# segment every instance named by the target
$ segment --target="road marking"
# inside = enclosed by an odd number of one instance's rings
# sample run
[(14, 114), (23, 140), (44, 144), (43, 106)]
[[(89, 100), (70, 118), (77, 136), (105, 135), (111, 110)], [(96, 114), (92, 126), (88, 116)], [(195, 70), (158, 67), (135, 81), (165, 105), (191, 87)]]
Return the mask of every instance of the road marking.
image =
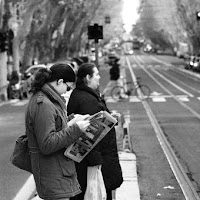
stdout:
[(129, 102), (140, 102), (142, 101), (135, 96), (130, 96)]
[(132, 65), (133, 68), (137, 68), (139, 66), (135, 64)]
[(166, 99), (163, 97), (153, 97), (152, 100), (154, 102), (166, 102)]
[(180, 99), (178, 100), (184, 101), (182, 102), (186, 102), (191, 101), (186, 97), (176, 97)]
[(179, 90), (191, 97), (195, 96), (185, 90), (174, 83), (165, 77), (160, 73), (157, 71), (153, 69), (151, 70), (167, 82)]
[(30, 176), (27, 180), (23, 186), (17, 194), (13, 200), (25, 200), (30, 199), (31, 195), (33, 197), (36, 192), (36, 188), (35, 183), (33, 176), (34, 175), (30, 175)]
[[(149, 98), (150, 100), (151, 98), (153, 102), (165, 102), (168, 100), (166, 99), (175, 98), (169, 95), (165, 95), (155, 96), (151, 95)], [(142, 101), (135, 96), (131, 96), (128, 98), (123, 100), (125, 101), (127, 100), (128, 102), (133, 103), (141, 102)], [(186, 102), (190, 101), (187, 95), (176, 95), (176, 99), (177, 97), (180, 101), (184, 102)], [(108, 103), (112, 103), (121, 102), (119, 101), (114, 100), (111, 96), (110, 96), (109, 96), (105, 98), (105, 101)], [(200, 100), (200, 97), (197, 97), (198, 100)]]

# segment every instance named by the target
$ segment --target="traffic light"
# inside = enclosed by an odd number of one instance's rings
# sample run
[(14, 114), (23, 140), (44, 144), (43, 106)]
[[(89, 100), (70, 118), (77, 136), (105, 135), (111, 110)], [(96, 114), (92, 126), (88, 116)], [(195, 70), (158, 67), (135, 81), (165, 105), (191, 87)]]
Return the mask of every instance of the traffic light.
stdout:
[(4, 32), (6, 31), (0, 31), (0, 52), (8, 51), (8, 49), (11, 53), (12, 49), (12, 42), (14, 35), (12, 30), (7, 30), (9, 31)]
[(200, 20), (200, 11), (198, 11), (197, 10), (196, 15), (197, 20)]
[(111, 20), (110, 21), (110, 17), (111, 16), (107, 15), (105, 17), (105, 22), (106, 24), (110, 24)]
[(94, 40), (98, 39), (96, 40), (100, 39), (103, 39), (103, 26), (99, 26), (98, 24), (94, 24), (94, 26), (88, 26), (88, 39), (96, 39)]
[(2, 52), (6, 51), (7, 46), (6, 43), (7, 43), (6, 40), (6, 36), (5, 32), (2, 32), (1, 30), (0, 35), (0, 52)]

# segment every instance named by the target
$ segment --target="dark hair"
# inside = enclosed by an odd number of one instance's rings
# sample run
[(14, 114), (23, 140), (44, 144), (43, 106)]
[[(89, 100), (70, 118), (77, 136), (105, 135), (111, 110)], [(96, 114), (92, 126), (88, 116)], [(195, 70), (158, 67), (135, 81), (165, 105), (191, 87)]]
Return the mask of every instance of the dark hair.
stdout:
[(70, 65), (61, 63), (57, 63), (48, 68), (42, 68), (37, 71), (34, 77), (34, 79), (32, 83), (31, 90), (33, 93), (37, 91), (41, 90), (42, 86), (46, 83), (52, 82), (61, 79), (63, 79), (63, 82), (75, 82), (75, 75), (74, 71)]
[(83, 63), (79, 68), (77, 72), (77, 78), (76, 85), (80, 85), (84, 84), (84, 85), (88, 84), (86, 82), (86, 77), (88, 74), (91, 78), (92, 77), (94, 72), (93, 70), (96, 66), (95, 64), (91, 63)]
[(79, 66), (84, 63), (82, 59), (78, 57), (74, 57), (73, 59), (77, 64)]

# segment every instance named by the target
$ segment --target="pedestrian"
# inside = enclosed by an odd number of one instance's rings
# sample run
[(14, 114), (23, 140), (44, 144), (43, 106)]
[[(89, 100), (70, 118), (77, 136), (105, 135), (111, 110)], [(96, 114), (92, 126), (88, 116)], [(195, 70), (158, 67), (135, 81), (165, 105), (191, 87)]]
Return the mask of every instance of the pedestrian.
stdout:
[(20, 75), (18, 71), (14, 70), (13, 70), (11, 74), (9, 80), (8, 78), (9, 83), (7, 88), (7, 92), (8, 98), (9, 99), (13, 98), (12, 92), (13, 92), (12, 86), (13, 86), (20, 82)]
[[(83, 200), (87, 185), (87, 167), (89, 166), (102, 165), (101, 169), (103, 177), (105, 184), (107, 195), (107, 200), (112, 200), (112, 191), (119, 187), (123, 181), (121, 167), (119, 161), (117, 149), (116, 135), (115, 128), (112, 128), (110, 131), (84, 159), (79, 163), (75, 163), (79, 182), (81, 186), (82, 193), (70, 199), (71, 200)], [(72, 92), (67, 107), (68, 115), (73, 113), (78, 114), (88, 114), (92, 115), (100, 111), (105, 111), (109, 112), (104, 100), (100, 97), (99, 88), (99, 83), (100, 77), (99, 72), (95, 64), (91, 63), (83, 63), (80, 67), (77, 73), (77, 79), (75, 88)]]
[(109, 63), (109, 64), (111, 67), (109, 71), (110, 77), (110, 79), (108, 83), (102, 93), (102, 97), (104, 98), (107, 97), (109, 92), (111, 92), (112, 88), (118, 85), (120, 85), (120, 66), (118, 62), (120, 60), (116, 57), (117, 58), (112, 58), (112, 59)]
[(67, 147), (79, 138), (86, 130), (89, 125), (89, 121), (84, 119), (90, 115), (75, 115), (68, 118), (67, 115), (66, 105), (64, 99), (61, 95), (67, 91), (71, 87), (75, 80), (75, 74), (73, 70), (69, 65), (57, 63), (53, 65), (50, 69), (44, 68), (40, 69), (36, 74), (31, 88), (33, 93), (29, 101), (25, 117), (26, 134), (27, 134), (31, 157), (32, 171), (36, 184), (37, 191), (40, 197), (45, 200), (69, 200), (69, 198), (78, 194), (81, 192), (77, 177), (74, 161), (63, 155)]

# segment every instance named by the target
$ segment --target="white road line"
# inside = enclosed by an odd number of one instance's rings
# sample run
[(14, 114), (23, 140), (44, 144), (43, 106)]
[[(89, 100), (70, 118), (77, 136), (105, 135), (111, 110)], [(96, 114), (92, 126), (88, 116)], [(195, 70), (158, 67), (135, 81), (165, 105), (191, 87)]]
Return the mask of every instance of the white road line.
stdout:
[(174, 65), (171, 65), (173, 64), (168, 63), (157, 58), (153, 56), (151, 56), (151, 60), (152, 59), (167, 66), (169, 67)]
[(36, 189), (35, 182), (33, 176), (34, 175), (31, 175), (20, 190), (13, 200), (26, 200), (30, 199), (31, 196), (34, 196), (35, 192), (36, 194)]
[[(189, 85), (181, 81), (166, 73), (165, 72), (166, 76), (168, 76), (172, 79), (181, 84), (193, 91), (199, 93), (200, 93), (200, 90), (196, 89)], [(182, 75), (184, 74), (179, 72), (181, 71), (176, 70), (176, 72)], [(192, 79), (196, 81), (198, 80), (191, 78)], [(185, 77), (185, 72), (184, 75)], [(198, 81), (199, 83), (199, 80)]]
[(154, 102), (166, 102), (166, 99), (162, 97), (153, 97), (152, 100)]
[[(150, 96), (149, 99), (152, 99), (153, 102), (164, 102), (168, 101), (165, 99), (174, 98), (173, 96), (167, 95), (160, 95), (158, 96)], [(180, 101), (184, 102), (188, 102), (190, 101), (187, 95), (176, 95), (175, 97), (179, 99)], [(142, 101), (135, 96), (130, 96), (129, 99), (126, 99), (131, 103), (135, 103), (140, 102)], [(117, 101), (113, 99), (111, 98), (113, 97), (107, 97), (106, 100), (107, 103), (116, 103)], [(200, 97), (196, 98), (199, 100), (200, 100)]]
[(200, 114), (198, 113), (186, 104), (181, 101), (177, 98), (176, 97), (176, 96), (159, 82), (158, 82), (154, 76), (143, 67), (141, 65), (141, 69), (143, 69), (156, 83), (164, 90), (170, 95), (181, 105), (188, 110), (195, 116), (199, 119), (200, 119)]
[(184, 102), (186, 102), (191, 101), (186, 97), (178, 97), (179, 99), (180, 100)]
[(140, 102), (142, 101), (135, 96), (130, 96), (129, 102)]
[(157, 71), (153, 69), (151, 70), (167, 82), (179, 90), (191, 97), (194, 97), (194, 95), (193, 95), (182, 88), (177, 85), (171, 81), (169, 80)]

